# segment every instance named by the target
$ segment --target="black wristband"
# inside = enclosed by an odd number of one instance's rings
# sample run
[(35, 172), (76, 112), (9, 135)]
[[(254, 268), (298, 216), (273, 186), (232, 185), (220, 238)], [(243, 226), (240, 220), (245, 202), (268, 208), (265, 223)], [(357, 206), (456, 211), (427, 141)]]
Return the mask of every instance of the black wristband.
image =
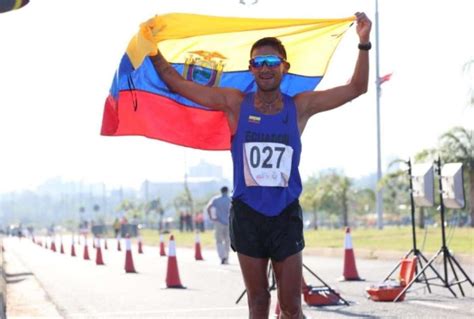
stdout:
[(370, 41), (366, 43), (359, 43), (358, 45), (358, 49), (361, 50), (367, 51), (371, 49), (372, 46)]

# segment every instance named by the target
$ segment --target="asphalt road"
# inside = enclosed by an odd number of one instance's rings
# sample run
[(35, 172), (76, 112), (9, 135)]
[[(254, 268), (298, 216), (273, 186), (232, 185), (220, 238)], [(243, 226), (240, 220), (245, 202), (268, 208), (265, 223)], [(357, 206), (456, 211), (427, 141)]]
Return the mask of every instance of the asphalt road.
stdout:
[[(177, 241), (177, 258), (180, 281), (187, 289), (170, 289), (165, 287), (168, 257), (159, 256), (159, 247), (144, 246), (142, 255), (137, 253), (136, 242), (132, 248), (133, 260), (137, 273), (128, 274), (124, 272), (125, 255), (123, 243), (121, 252), (117, 252), (115, 240), (108, 240), (108, 250), (102, 249), (104, 265), (95, 265), (95, 250), (89, 245), (90, 260), (82, 259), (83, 246), (75, 245), (77, 257), (70, 256), (70, 242), (65, 243), (65, 254), (54, 252), (24, 239), (6, 238), (5, 243), (5, 254), (8, 285), (7, 318), (244, 318), (248, 317), (246, 295), (236, 304), (237, 299), (245, 292), (236, 256), (231, 254), (229, 265), (221, 265), (214, 250), (203, 250), (204, 261), (194, 261), (194, 250), (180, 247)], [(341, 258), (323, 257), (305, 253), (304, 264), (329, 286), (338, 292), (350, 305), (310, 307), (304, 303), (303, 308), (306, 318), (474, 318), (474, 288), (466, 282), (462, 286), (466, 296), (462, 298), (458, 285), (451, 288), (460, 298), (455, 298), (446, 287), (432, 287), (432, 292), (428, 293), (425, 283), (415, 283), (408, 292), (405, 301), (396, 303), (388, 302), (375, 302), (368, 299), (365, 291), (367, 287), (383, 280), (396, 264), (396, 260), (382, 260), (356, 259), (358, 273), (365, 281), (339, 281), (343, 267), (343, 252), (341, 248)], [(307, 283), (314, 286), (324, 285), (305, 269), (304, 276)], [(474, 265), (462, 265), (472, 280), (474, 276)], [(272, 315), (276, 305), (276, 291), (272, 290)], [(429, 283), (441, 283), (437, 278)], [(435, 264), (442, 272), (441, 264)]]

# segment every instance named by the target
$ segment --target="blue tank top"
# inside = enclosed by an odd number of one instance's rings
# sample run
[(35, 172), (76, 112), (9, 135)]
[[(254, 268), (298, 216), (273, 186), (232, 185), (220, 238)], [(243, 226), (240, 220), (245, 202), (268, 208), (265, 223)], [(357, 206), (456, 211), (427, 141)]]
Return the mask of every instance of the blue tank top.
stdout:
[(232, 138), (231, 151), (233, 162), (233, 176), (234, 183), (233, 198), (240, 200), (255, 210), (266, 216), (277, 216), (291, 203), (298, 198), (302, 190), (302, 186), (298, 168), (301, 154), (301, 141), (297, 121), (296, 107), (291, 96), (283, 94), (283, 108), (278, 114), (268, 115), (258, 112), (254, 105), (254, 92), (246, 95), (241, 105), (240, 114), (236, 132)]

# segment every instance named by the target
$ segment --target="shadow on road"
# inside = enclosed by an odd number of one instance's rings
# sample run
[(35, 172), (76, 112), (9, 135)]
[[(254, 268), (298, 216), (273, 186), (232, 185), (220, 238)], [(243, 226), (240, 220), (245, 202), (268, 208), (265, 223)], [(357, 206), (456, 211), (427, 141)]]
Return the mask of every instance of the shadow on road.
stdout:
[(25, 277), (29, 276), (33, 276), (33, 273), (31, 272), (21, 272), (17, 273), (5, 273), (6, 281), (7, 284), (13, 284), (21, 282), (26, 279)]

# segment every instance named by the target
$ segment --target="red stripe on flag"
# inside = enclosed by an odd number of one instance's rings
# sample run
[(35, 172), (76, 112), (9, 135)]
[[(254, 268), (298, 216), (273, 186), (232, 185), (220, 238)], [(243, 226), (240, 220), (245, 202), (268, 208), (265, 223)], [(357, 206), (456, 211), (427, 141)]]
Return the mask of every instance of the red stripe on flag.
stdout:
[(120, 91), (118, 107), (115, 106), (115, 100), (110, 96), (106, 99), (101, 134), (108, 136), (138, 135), (161, 140), (175, 144), (199, 149), (212, 150), (230, 150), (230, 131), (224, 112), (214, 111), (184, 106), (162, 96), (142, 91)]

